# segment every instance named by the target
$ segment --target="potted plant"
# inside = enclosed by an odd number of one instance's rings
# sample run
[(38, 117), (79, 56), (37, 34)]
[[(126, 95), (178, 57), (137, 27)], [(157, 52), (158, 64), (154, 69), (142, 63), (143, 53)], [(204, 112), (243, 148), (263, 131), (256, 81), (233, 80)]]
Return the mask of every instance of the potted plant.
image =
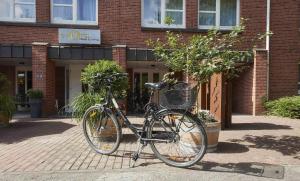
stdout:
[[(100, 79), (95, 79), (94, 76), (100, 74), (105, 77), (114, 73), (119, 73), (123, 72), (122, 68), (114, 61), (106, 60), (99, 60), (94, 63), (89, 65), (85, 67), (81, 75), (81, 82), (86, 85), (88, 85), (87, 91), (82, 93), (76, 97), (72, 102), (71, 107), (73, 112), (73, 116), (77, 121), (81, 121), (82, 117), (87, 109), (91, 106), (101, 103), (104, 99), (106, 94), (106, 90), (107, 84)], [(128, 79), (121, 79), (115, 80), (112, 84), (112, 89), (114, 96), (118, 101), (119, 103), (124, 102), (126, 95), (126, 91), (125, 91), (128, 87)], [(121, 125), (123, 124), (122, 120), (119, 120)]]
[(9, 81), (7, 79), (4, 75), (0, 73), (0, 126), (8, 126), (13, 114), (15, 110), (15, 106), (13, 98), (10, 96), (8, 94)]
[(213, 152), (217, 150), (218, 142), (219, 138), (219, 134), (221, 130), (221, 124), (208, 112), (210, 111), (204, 110), (200, 110), (197, 117), (205, 123), (205, 128), (207, 135), (207, 144), (208, 142), (207, 152)]
[(31, 110), (31, 117), (34, 118), (40, 118), (42, 114), (42, 104), (43, 92), (41, 90), (37, 90), (32, 89), (28, 90), (27, 95), (29, 98), (29, 102)]

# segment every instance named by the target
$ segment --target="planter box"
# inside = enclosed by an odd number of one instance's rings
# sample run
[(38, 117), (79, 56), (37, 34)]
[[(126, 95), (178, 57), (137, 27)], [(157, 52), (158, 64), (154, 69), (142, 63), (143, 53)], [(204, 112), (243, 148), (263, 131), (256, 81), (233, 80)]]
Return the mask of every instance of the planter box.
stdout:
[(218, 122), (214, 122), (216, 123), (205, 123), (206, 127), (205, 128), (207, 134), (208, 144), (207, 151), (208, 153), (213, 152), (217, 150), (219, 135), (221, 128), (221, 124)]
[(40, 99), (31, 99), (29, 100), (31, 111), (31, 118), (40, 118), (42, 114), (42, 100)]

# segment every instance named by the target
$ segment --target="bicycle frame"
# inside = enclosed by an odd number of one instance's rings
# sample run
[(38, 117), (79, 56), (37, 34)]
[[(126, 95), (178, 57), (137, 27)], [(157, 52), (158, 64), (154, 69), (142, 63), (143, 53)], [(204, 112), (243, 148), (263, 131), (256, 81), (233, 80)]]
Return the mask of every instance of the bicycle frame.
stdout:
[[(136, 137), (142, 141), (155, 141), (172, 142), (170, 141), (163, 140), (157, 139), (147, 139), (145, 135), (147, 127), (150, 125), (150, 121), (148, 118), (151, 116), (153, 119), (162, 121), (163, 122), (165, 121), (163, 120), (158, 119), (157, 114), (158, 112), (158, 114), (162, 112), (168, 110), (166, 109), (162, 109), (158, 111), (155, 111), (156, 104), (152, 102), (152, 99), (154, 94), (154, 90), (151, 90), (150, 97), (149, 101), (148, 102), (145, 107), (149, 106), (148, 107), (144, 115), (144, 121), (143, 126), (142, 128), (138, 128), (133, 125), (129, 120), (126, 115), (122, 112), (116, 100), (113, 95), (111, 90), (111, 86), (109, 86), (107, 92), (106, 102), (105, 103), (100, 106), (103, 106), (105, 109), (109, 109), (111, 111), (109, 107), (109, 105), (113, 105), (113, 106), (115, 109), (117, 114), (124, 120), (124, 124), (133, 132)], [(174, 132), (175, 132), (171, 127), (169, 128)]]

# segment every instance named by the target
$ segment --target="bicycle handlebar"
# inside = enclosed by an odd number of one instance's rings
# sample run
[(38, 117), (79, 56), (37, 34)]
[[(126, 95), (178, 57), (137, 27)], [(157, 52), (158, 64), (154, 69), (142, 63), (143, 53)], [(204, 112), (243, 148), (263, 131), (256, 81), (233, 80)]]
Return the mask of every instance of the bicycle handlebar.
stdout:
[(95, 78), (99, 78), (103, 79), (110, 80), (114, 78), (117, 78), (117, 76), (125, 77), (129, 74), (127, 73), (115, 73), (111, 75), (103, 77), (103, 74), (98, 73), (94, 76), (92, 77)]

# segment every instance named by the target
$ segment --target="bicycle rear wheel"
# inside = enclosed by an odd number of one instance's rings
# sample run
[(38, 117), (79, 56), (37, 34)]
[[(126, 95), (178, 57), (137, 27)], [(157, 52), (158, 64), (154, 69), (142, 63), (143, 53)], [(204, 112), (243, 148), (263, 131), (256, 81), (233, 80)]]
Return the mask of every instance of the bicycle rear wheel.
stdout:
[(114, 152), (119, 147), (120, 141), (121, 132), (120, 130), (120, 126), (115, 116), (109, 111), (102, 111), (99, 106), (93, 106), (88, 109), (85, 113), (83, 117), (83, 131), (86, 139), (92, 149), (101, 154), (110, 154)]
[(172, 166), (179, 167), (189, 167), (193, 165), (199, 161), (204, 155), (206, 151), (207, 145), (207, 138), (205, 130), (201, 123), (201, 121), (194, 117), (191, 113), (180, 110), (167, 110), (159, 115), (159, 120), (153, 120), (148, 131), (148, 138), (157, 140), (150, 142), (151, 147), (155, 155), (161, 160), (167, 164)]

